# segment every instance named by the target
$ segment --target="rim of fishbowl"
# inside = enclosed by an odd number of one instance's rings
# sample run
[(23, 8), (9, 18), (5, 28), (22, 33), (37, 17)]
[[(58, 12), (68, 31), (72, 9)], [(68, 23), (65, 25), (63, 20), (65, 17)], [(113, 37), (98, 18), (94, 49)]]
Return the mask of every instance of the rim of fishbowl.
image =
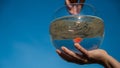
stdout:
[[(82, 4), (83, 4), (83, 9), (85, 4), (87, 6), (91, 8), (92, 8), (92, 10), (94, 14), (90, 16), (94, 16), (99, 17), (96, 9), (92, 4), (86, 3), (72, 3), (72, 5), (76, 4), (74, 5), (79, 4), (77, 5)], [(67, 10), (67, 6), (65, 4), (55, 10), (52, 16), (52, 18), (53, 20), (57, 18), (60, 18), (55, 15), (60, 11), (58, 10), (60, 10), (65, 7), (66, 7)], [(87, 14), (82, 14), (84, 15), (80, 14), (80, 13), (76, 15), (81, 16), (82, 15), (82, 16)], [(70, 16), (70, 14), (68, 11), (69, 14), (67, 15), (63, 15), (66, 16)], [(88, 15), (90, 15), (89, 13)], [(60, 17), (62, 17), (61, 15)], [(71, 15), (72, 15), (72, 14), (71, 13)]]

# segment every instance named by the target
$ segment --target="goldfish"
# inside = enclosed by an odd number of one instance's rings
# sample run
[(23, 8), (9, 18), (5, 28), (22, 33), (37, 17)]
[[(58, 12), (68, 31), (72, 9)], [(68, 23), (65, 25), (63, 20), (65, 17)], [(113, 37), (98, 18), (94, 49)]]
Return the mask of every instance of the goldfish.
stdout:
[(76, 43), (80, 43), (82, 40), (82, 38), (78, 37), (72, 40)]

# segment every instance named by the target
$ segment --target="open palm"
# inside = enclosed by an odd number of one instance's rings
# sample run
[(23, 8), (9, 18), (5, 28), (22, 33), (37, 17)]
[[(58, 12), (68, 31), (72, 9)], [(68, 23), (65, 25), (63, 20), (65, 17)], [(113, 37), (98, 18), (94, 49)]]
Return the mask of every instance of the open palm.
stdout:
[(106, 51), (105, 51), (101, 49), (99, 49), (88, 51), (81, 46), (77, 43), (75, 43), (76, 50), (77, 49), (83, 54), (79, 54), (72, 51), (65, 47), (60, 48), (62, 49), (62, 51), (58, 50), (56, 50), (59, 55), (60, 56), (65, 60), (69, 62), (80, 64), (86, 64), (97, 63), (101, 64), (102, 62), (105, 58), (103, 58), (107, 55)]

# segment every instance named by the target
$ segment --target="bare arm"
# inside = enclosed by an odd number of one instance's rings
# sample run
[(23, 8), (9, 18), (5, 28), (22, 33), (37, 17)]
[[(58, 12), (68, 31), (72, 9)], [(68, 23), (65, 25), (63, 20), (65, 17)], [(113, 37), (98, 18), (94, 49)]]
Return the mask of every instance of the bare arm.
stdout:
[(106, 68), (120, 68), (120, 63), (111, 56), (110, 55), (106, 55), (105, 59), (106, 57), (106, 60), (104, 60), (102, 65)]
[(57, 50), (58, 55), (65, 60), (69, 62), (70, 62), (83, 65), (84, 64), (92, 64), (96, 63), (102, 65), (106, 68), (120, 68), (120, 63), (112, 57), (111, 56), (107, 54), (107, 52), (101, 49), (99, 49), (88, 51), (82, 47), (77, 43), (75, 43), (75, 47), (83, 54), (78, 54), (72, 51), (65, 47), (60, 48), (64, 51)]

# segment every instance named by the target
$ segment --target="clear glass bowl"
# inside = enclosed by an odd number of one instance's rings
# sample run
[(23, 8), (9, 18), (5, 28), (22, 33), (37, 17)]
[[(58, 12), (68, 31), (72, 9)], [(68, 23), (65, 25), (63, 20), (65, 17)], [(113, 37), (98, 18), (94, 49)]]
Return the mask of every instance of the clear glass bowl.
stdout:
[[(104, 36), (104, 25), (103, 21), (100, 17), (96, 16), (96, 12), (94, 8), (93, 7), (93, 6), (86, 4), (82, 4), (84, 5), (78, 14), (74, 15), (70, 14), (68, 11), (67, 7), (65, 6), (62, 7), (58, 9), (55, 13), (53, 17), (54, 18), (52, 22), (51, 21), (50, 29), (50, 33), (53, 45), (58, 49), (61, 49), (61, 46), (64, 46), (71, 50), (75, 52), (80, 52), (74, 47), (74, 43), (76, 42), (78, 43), (83, 47), (88, 50), (98, 49), (101, 44), (103, 40)], [(78, 5), (82, 5), (78, 3), (76, 3), (72, 5), (75, 5), (73, 6)]]

